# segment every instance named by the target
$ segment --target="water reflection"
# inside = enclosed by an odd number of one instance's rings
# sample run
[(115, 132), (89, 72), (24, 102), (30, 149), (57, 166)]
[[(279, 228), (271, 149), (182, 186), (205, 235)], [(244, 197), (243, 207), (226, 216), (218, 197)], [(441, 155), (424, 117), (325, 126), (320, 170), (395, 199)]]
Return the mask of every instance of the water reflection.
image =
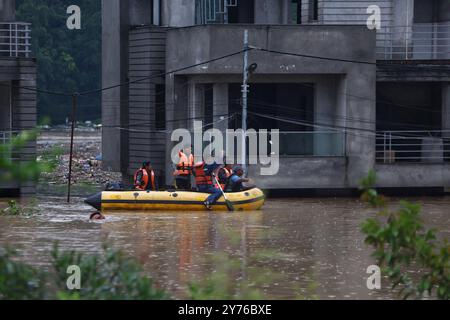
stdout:
[[(239, 265), (232, 275), (236, 282), (253, 277), (261, 270), (271, 269), (276, 275), (273, 280), (260, 284), (261, 290), (270, 297), (291, 299), (316, 295), (322, 299), (369, 299), (394, 298), (385, 280), (381, 292), (370, 292), (366, 287), (366, 268), (374, 262), (370, 257), (371, 251), (363, 243), (364, 238), (360, 231), (361, 222), (373, 213), (355, 199), (285, 199), (268, 201), (263, 211), (243, 213), (219, 213), (183, 212), (173, 213), (117, 212), (108, 215), (106, 221), (94, 222), (87, 221), (91, 210), (78, 199), (71, 205), (66, 205), (63, 199), (47, 197), (39, 200), (41, 215), (29, 219), (18, 217), (0, 217), (0, 245), (8, 244), (20, 249), (24, 260), (38, 266), (48, 266), (49, 252), (54, 241), (59, 241), (62, 249), (73, 249), (89, 253), (101, 252), (101, 246), (105, 241), (135, 257), (143, 264), (146, 271), (153, 276), (159, 285), (178, 298), (186, 297), (186, 291), (190, 283), (216, 271), (221, 267), (213, 257), (218, 254), (224, 254)], [(450, 198), (418, 199), (424, 203), (424, 217), (429, 226), (438, 228), (444, 237), (449, 237), (450, 216), (448, 212)], [(272, 255), (273, 259), (266, 258)]]

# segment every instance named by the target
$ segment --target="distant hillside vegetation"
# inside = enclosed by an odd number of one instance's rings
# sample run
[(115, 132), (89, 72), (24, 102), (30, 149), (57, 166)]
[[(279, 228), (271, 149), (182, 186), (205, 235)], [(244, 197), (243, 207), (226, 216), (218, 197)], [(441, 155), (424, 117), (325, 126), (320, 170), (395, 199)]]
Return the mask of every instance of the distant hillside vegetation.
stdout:
[[(81, 91), (100, 88), (101, 78), (101, 0), (16, 0), (17, 14), (17, 21), (28, 22), (32, 23), (32, 49), (38, 63), (38, 87), (43, 89), (66, 92)], [(70, 98), (38, 94), (38, 113), (40, 118), (48, 116), (53, 124), (60, 124), (65, 122), (67, 117), (70, 117), (71, 103)], [(100, 98), (99, 95), (80, 99), (80, 106), (78, 114), (79, 120), (96, 120), (101, 117)], [(69, 30), (66, 25), (66, 21), (69, 15), (65, 12), (70, 5), (78, 5), (81, 9), (81, 30)]]

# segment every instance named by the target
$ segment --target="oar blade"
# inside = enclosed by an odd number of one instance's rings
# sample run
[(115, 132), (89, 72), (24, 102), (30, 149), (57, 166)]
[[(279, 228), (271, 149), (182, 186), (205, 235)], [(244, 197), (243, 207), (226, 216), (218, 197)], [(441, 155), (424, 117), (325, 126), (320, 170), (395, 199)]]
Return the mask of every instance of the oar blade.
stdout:
[(232, 201), (226, 200), (226, 205), (228, 209), (228, 211), (233, 212), (235, 211), (235, 209), (232, 203), (230, 202)]

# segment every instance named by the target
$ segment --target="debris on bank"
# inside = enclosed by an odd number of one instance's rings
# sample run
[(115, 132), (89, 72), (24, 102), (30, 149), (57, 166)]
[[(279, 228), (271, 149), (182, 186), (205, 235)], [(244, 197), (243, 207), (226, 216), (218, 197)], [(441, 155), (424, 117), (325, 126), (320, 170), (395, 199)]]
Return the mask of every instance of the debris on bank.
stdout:
[[(117, 182), (121, 182), (121, 174), (119, 173), (104, 171), (102, 167), (101, 144), (101, 130), (90, 128), (80, 128), (76, 130), (74, 140), (74, 152), (72, 170), (72, 182), (74, 185), (79, 184), (86, 184), (103, 186), (109, 183)], [(70, 152), (70, 130), (66, 128), (51, 129), (42, 131), (38, 141), (38, 157), (55, 149), (62, 150), (58, 160), (58, 165), (55, 171), (49, 174), (43, 174), (40, 182), (52, 185), (63, 185), (68, 183)]]

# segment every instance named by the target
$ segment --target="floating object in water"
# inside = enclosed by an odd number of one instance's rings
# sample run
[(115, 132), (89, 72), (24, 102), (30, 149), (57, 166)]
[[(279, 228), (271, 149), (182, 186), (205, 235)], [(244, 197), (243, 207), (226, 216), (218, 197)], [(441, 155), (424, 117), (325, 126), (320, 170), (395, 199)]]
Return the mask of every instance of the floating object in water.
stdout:
[[(149, 192), (147, 191), (105, 191), (87, 199), (85, 203), (99, 210), (127, 210), (150, 211), (206, 211), (204, 203), (210, 195), (205, 193), (181, 191)], [(247, 211), (260, 210), (265, 202), (265, 198), (264, 193), (259, 189), (255, 188), (253, 189), (244, 191), (237, 193), (226, 193), (227, 198), (232, 204), (236, 211)], [(212, 211), (227, 211), (227, 207), (224, 199), (222, 196), (216, 204), (212, 206)]]

